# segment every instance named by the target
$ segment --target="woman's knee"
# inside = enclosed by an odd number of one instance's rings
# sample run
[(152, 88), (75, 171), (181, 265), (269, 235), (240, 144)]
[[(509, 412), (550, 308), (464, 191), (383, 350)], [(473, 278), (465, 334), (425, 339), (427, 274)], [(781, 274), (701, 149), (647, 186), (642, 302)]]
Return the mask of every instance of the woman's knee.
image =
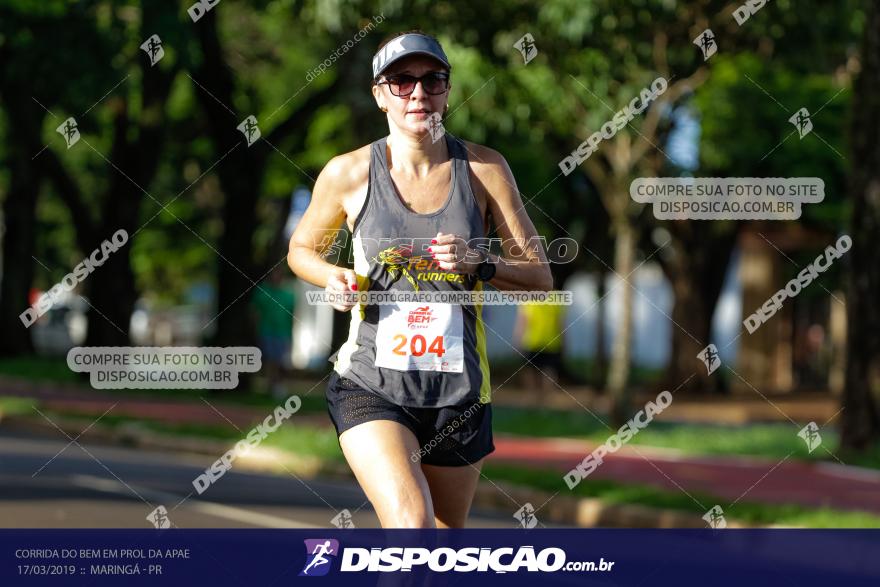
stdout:
[(426, 488), (414, 487), (408, 483), (403, 486), (397, 485), (392, 494), (380, 494), (376, 499), (381, 503), (374, 503), (374, 508), (379, 516), (382, 528), (436, 528), (433, 506)]
[(412, 431), (397, 422), (379, 420), (365, 423), (348, 430), (340, 436), (340, 444), (347, 460), (375, 509), (383, 527), (404, 528), (434, 528), (434, 515), (429, 486), (419, 465), (412, 462), (408, 455), (418, 448), (418, 443)]
[(433, 513), (424, 508), (402, 508), (394, 509), (388, 516), (384, 516), (380, 521), (383, 528), (403, 528), (408, 529), (431, 528), (436, 528), (435, 519)]

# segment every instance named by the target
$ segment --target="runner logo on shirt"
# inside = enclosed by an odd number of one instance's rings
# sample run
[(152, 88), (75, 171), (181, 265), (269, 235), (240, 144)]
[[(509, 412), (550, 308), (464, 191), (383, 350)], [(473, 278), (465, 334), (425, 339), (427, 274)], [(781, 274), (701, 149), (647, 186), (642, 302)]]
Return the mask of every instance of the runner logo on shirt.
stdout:
[(386, 271), (392, 278), (393, 282), (398, 280), (403, 274), (413, 287), (415, 291), (419, 291), (419, 287), (406, 265), (412, 253), (412, 246), (408, 245), (400, 245), (386, 248), (379, 252), (374, 261), (383, 265)]
[(437, 260), (412, 255), (413, 247), (408, 244), (386, 247), (379, 252), (373, 261), (382, 265), (392, 279), (392, 283), (397, 281), (401, 276), (405, 276), (415, 291), (420, 291), (418, 281), (440, 281), (460, 283), (464, 283), (464, 276), (454, 271), (448, 271), (441, 268)]

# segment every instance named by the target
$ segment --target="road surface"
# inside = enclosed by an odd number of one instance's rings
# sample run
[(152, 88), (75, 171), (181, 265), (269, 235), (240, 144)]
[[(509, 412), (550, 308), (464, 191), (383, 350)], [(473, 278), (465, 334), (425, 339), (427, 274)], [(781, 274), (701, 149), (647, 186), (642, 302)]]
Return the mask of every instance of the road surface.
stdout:
[[(73, 444), (59, 432), (56, 437), (0, 430), (0, 528), (153, 528), (152, 523), (145, 518), (159, 506), (164, 506), (173, 525), (182, 528), (333, 528), (332, 519), (345, 509), (351, 513), (354, 526), (360, 528), (379, 527), (376, 515), (360, 488), (353, 482), (316, 480), (236, 471), (234, 467), (201, 495), (195, 492), (191, 481), (214, 461), (216, 457), (167, 453), (98, 445), (89, 440)], [(511, 507), (511, 516), (473, 509), (469, 527), (518, 527)]]

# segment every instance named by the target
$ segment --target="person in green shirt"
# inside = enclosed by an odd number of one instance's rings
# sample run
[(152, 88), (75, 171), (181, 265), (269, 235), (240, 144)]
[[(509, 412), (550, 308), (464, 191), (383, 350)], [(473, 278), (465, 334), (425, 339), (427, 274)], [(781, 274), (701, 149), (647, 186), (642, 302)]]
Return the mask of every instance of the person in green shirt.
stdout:
[(287, 396), (283, 383), (285, 368), (292, 346), (293, 313), (296, 300), (292, 285), (284, 282), (284, 277), (287, 273), (283, 266), (272, 271), (267, 279), (256, 288), (252, 296), (251, 303), (256, 317), (258, 340), (262, 353), (262, 363), (265, 368), (271, 394), (279, 400)]
[(566, 306), (534, 303), (520, 304), (515, 326), (513, 339), (529, 364), (526, 368), (526, 388), (543, 390), (555, 387), (554, 382), (558, 382), (563, 369), (562, 365), (563, 321)]

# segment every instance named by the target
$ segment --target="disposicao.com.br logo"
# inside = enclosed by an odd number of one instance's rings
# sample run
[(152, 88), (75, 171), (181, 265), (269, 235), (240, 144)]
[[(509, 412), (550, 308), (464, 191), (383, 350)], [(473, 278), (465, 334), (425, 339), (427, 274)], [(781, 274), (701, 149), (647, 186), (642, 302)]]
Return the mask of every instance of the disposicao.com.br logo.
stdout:
[[(562, 548), (549, 547), (536, 552), (533, 546), (525, 545), (517, 548), (507, 547), (494, 548), (482, 547), (468, 547), (458, 548), (440, 547), (432, 549), (417, 547), (360, 548), (351, 547), (343, 549), (339, 572), (410, 572), (415, 567), (426, 566), (428, 570), (436, 572), (487, 572), (504, 573), (521, 571), (542, 572), (569, 571), (610, 571), (615, 563), (611, 561), (566, 561), (566, 553)], [(331, 567), (332, 560), (340, 553), (338, 540), (330, 539), (305, 539), (307, 559), (300, 576), (317, 576), (326, 575)]]

